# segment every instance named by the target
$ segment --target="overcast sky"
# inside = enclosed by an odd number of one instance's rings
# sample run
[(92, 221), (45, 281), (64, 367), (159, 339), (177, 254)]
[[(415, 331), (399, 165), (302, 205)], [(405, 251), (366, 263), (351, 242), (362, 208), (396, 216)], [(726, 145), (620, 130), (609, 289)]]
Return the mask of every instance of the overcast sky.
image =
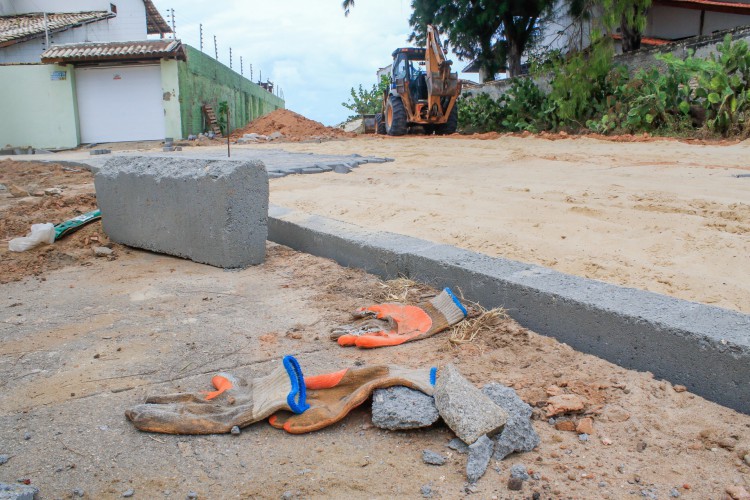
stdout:
[[(213, 35), (217, 36), (219, 61), (229, 66), (229, 46), (233, 47), (233, 69), (239, 71), (239, 56), (243, 57), (244, 75), (249, 78), (249, 65), (253, 64), (253, 80), (257, 82), (261, 71), (263, 80), (269, 79), (283, 90), (287, 108), (328, 125), (335, 125), (345, 120), (350, 112), (340, 104), (348, 99), (349, 89), (362, 84), (369, 89), (376, 81), (375, 71), (391, 62), (391, 53), (395, 48), (410, 45), (407, 41), (410, 30), (408, 20), (411, 13), (410, 0), (356, 0), (356, 6), (348, 17), (344, 16), (340, 0), (154, 0), (155, 4), (167, 21), (171, 23), (168, 9), (174, 7), (177, 38), (199, 49), (199, 23), (203, 24), (204, 52), (214, 56)], [(456, 61), (453, 68), (460, 69), (467, 63)]]

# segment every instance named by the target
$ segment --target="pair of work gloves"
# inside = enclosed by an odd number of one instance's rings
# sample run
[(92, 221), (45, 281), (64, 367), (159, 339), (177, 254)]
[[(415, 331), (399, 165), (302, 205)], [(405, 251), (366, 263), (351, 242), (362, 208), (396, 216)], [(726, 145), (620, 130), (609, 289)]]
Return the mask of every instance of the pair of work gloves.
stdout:
[(294, 357), (286, 356), (279, 367), (266, 376), (248, 380), (225, 373), (213, 376), (212, 383), (216, 390), (212, 392), (186, 393), (149, 397), (145, 403), (126, 411), (126, 416), (139, 430), (172, 434), (209, 434), (230, 432), (234, 426), (242, 428), (273, 415), (269, 421), (273, 426), (294, 434), (312, 432), (326, 427), (342, 419), (354, 408), (366, 401), (375, 389), (396, 386), (406, 386), (432, 395), (437, 369), (411, 369), (386, 365), (346, 369), (332, 373), (303, 378), (301, 367)]
[[(334, 373), (304, 378), (296, 358), (286, 356), (281, 366), (265, 377), (248, 380), (225, 373), (218, 374), (211, 379), (216, 391), (200, 393), (187, 393), (149, 397), (146, 402), (127, 411), (126, 415), (139, 430), (175, 434), (206, 434), (230, 432), (234, 426), (242, 428), (271, 416), (270, 423), (291, 433), (305, 433), (321, 429), (342, 419), (354, 408), (366, 401), (375, 389), (396, 386), (406, 386), (432, 395), (436, 369), (409, 369), (387, 365), (346, 369)], [(391, 346), (429, 337), (464, 319), (468, 311), (447, 287), (436, 297), (417, 306), (389, 303), (360, 308), (354, 314), (357, 322), (334, 330), (330, 337), (341, 345), (368, 348)]]

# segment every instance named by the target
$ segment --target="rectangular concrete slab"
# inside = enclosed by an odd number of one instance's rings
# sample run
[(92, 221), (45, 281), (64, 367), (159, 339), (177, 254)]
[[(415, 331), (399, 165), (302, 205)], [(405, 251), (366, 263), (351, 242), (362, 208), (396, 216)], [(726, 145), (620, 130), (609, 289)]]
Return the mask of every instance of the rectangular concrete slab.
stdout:
[(465, 297), (488, 308), (503, 307), (522, 325), (542, 334), (554, 337), (580, 351), (596, 355), (626, 368), (652, 372), (656, 376), (687, 387), (696, 394), (750, 415), (750, 315), (565, 274), (541, 267), (386, 232), (371, 231), (355, 225), (272, 206), (269, 215), (269, 239), (297, 250), (332, 259), (343, 265), (360, 268), (385, 278), (393, 278), (402, 275), (440, 287), (448, 286), (461, 291)]
[(262, 162), (177, 158), (124, 156), (111, 158), (96, 174), (95, 182), (98, 205), (102, 212), (103, 228), (112, 241), (139, 248), (172, 255), (223, 268), (239, 268), (262, 263), (265, 257), (269, 192), (268, 175)]

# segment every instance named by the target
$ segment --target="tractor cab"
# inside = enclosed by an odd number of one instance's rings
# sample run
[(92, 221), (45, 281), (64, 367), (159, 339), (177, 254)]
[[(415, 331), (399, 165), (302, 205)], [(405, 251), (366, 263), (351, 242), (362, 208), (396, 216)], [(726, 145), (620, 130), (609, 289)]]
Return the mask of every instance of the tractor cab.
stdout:
[(404, 87), (408, 87), (410, 97), (413, 102), (424, 101), (428, 100), (428, 92), (425, 65), (426, 50), (418, 48), (400, 48), (393, 52), (392, 88)]

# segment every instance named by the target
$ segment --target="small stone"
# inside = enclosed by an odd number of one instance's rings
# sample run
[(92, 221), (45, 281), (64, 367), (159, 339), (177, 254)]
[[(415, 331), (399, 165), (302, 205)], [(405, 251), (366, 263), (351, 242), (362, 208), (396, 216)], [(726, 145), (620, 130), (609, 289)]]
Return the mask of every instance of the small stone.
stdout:
[(746, 454), (743, 459), (746, 465), (750, 466), (750, 454)]
[(613, 443), (613, 442), (610, 438), (606, 437), (602, 437), (601, 440), (602, 444), (606, 446), (612, 445)]
[(484, 435), (493, 436), (503, 430), (508, 418), (508, 414), (488, 397), (462, 376), (454, 366), (450, 364), (439, 370), (435, 390), (435, 403), (441, 416), (445, 422), (458, 437), (468, 444), (472, 444)]
[(274, 140), (283, 138), (284, 136), (281, 132), (277, 131), (267, 136), (267, 140)]
[(432, 496), (432, 489), (430, 485), (426, 484), (421, 487), (420, 491), (423, 498), (431, 498)]
[(282, 495), (282, 499), (285, 500), (291, 500), (293, 497), (294, 496), (292, 492), (290, 491), (285, 491)]
[(598, 484), (598, 485), (600, 488), (604, 488), (608, 486), (607, 482), (601, 481)]
[(122, 497), (127, 498), (133, 497), (135, 493), (134, 489), (129, 489), (122, 493)]
[(25, 197), (29, 196), (29, 192), (20, 188), (17, 186), (13, 184), (9, 184), (8, 183), (7, 188), (9, 192), (13, 198), (18, 198)]
[(589, 435), (587, 434), (580, 434), (579, 436), (579, 440), (582, 442), (587, 442), (589, 439)]
[(585, 403), (582, 398), (574, 394), (565, 394), (551, 397), (547, 401), (547, 417), (553, 417), (562, 414), (575, 412), (579, 412), (585, 408)]
[(189, 491), (187, 495), (187, 499), (192, 500), (194, 500), (198, 498), (198, 493), (194, 491)]
[(21, 484), (9, 484), (0, 482), (0, 498), (4, 499), (6, 498), (14, 500), (34, 500), (37, 496), (39, 492), (38, 488), (29, 485)]
[(446, 460), (443, 456), (437, 453), (433, 452), (429, 450), (423, 450), (422, 458), (424, 463), (431, 465), (441, 466), (445, 464)]
[(73, 496), (82, 498), (83, 497), (85, 496), (85, 492), (84, 490), (80, 488), (77, 488), (72, 491)]
[(517, 478), (523, 480), (521, 481), (526, 481), (530, 479), (530, 477), (528, 473), (525, 465), (521, 464), (516, 464), (511, 467), (510, 473), (512, 478)]
[(687, 391), (687, 390), (686, 386), (682, 385), (675, 385), (673, 388), (674, 391), (678, 393), (682, 393)]
[(576, 427), (576, 432), (581, 434), (594, 435), (593, 419), (588, 417), (580, 420)]
[(469, 445), (468, 445), (458, 438), (453, 438), (446, 446), (451, 449), (461, 454), (465, 454), (469, 452)]
[(372, 407), (372, 424), (378, 428), (390, 430), (407, 430), (428, 427), (436, 422), (440, 416), (433, 397), (416, 390), (405, 387), (398, 386), (385, 389), (379, 389), (373, 392)]
[(62, 189), (58, 188), (48, 188), (44, 190), (44, 194), (48, 196), (59, 196), (63, 193)]
[(95, 257), (108, 257), (112, 255), (113, 255), (114, 251), (107, 247), (99, 246), (93, 248), (93, 253)]
[(0, 456), (0, 465), (4, 465), (6, 463), (10, 460), (10, 456), (5, 454), (1, 455)]
[(512, 453), (530, 452), (539, 445), (541, 441), (532, 424), (531, 419), (533, 411), (531, 407), (521, 399), (514, 389), (497, 383), (484, 385), (482, 392), (507, 413), (507, 421), (501, 433), (495, 437), (494, 457), (497, 461), (503, 459)]
[(485, 435), (480, 438), (473, 444), (469, 446), (469, 455), (466, 468), (467, 478), (470, 483), (476, 483), (485, 473), (493, 454), (495, 443)]
[(681, 495), (677, 489), (676, 488), (672, 488), (670, 491), (669, 496), (672, 498), (679, 498)]
[(636, 446), (636, 450), (639, 452), (644, 452), (647, 447), (647, 443), (643, 441), (640, 441)]
[(508, 481), (507, 486), (509, 490), (514, 491), (521, 491), (523, 487), (523, 480), (522, 480), (518, 478), (511, 477)]
[(23, 438), (25, 440), (30, 440), (32, 437), (32, 433), (30, 432), (25, 432)]
[(571, 432), (576, 432), (576, 424), (571, 420), (560, 420), (555, 423), (555, 428), (560, 431)]
[(241, 434), (241, 430), (240, 430), (239, 426), (233, 426), (230, 431), (232, 435), (233, 435), (237, 436)]

